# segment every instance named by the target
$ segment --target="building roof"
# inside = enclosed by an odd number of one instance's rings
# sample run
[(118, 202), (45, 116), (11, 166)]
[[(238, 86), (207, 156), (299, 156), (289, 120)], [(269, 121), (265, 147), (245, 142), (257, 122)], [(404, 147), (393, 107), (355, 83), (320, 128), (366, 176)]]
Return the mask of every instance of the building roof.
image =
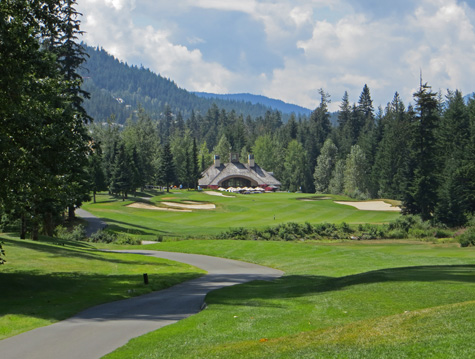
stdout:
[(215, 163), (202, 173), (202, 178), (197, 182), (201, 186), (221, 186), (224, 181), (233, 178), (244, 178), (249, 180), (258, 186), (262, 186), (264, 185), (280, 187), (281, 183), (274, 177), (272, 173), (266, 171), (256, 164), (252, 166), (238, 162), (229, 162), (231, 163), (220, 164), (217, 168)]

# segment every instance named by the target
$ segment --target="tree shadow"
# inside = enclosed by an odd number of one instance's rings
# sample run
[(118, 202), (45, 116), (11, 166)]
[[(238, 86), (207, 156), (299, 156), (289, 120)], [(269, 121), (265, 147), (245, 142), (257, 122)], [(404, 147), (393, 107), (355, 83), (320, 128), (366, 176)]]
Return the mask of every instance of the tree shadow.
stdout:
[[(62, 241), (64, 245), (57, 243), (52, 239), (48, 241), (41, 241), (35, 242), (28, 240), (11, 240), (6, 238), (2, 238), (1, 241), (5, 244), (4, 249), (8, 249), (9, 245), (28, 249), (40, 252), (47, 253), (53, 257), (60, 257), (77, 258), (91, 260), (96, 260), (105, 262), (121, 264), (144, 265), (153, 265), (165, 267), (171, 265), (166, 263), (160, 263), (160, 261), (149, 257), (142, 257), (139, 263), (133, 259), (127, 259), (127, 257), (134, 253), (130, 253), (120, 259), (113, 255), (108, 255), (106, 251), (99, 250), (89, 243), (77, 241)], [(7, 257), (7, 259), (10, 263), (12, 260)], [(50, 245), (45, 245), (46, 243)]]
[[(454, 282), (475, 284), (475, 265), (452, 265), (432, 266), (420, 266), (383, 269), (341, 277), (333, 277), (309, 275), (293, 275), (280, 277), (271, 282), (261, 281), (255, 281), (244, 284), (237, 290), (233, 288), (224, 288), (219, 291), (211, 293), (208, 302), (215, 304), (244, 305), (248, 306), (255, 299), (291, 299), (316, 294), (320, 294), (342, 290), (359, 285), (394, 282)], [(262, 306), (261, 302), (255, 306)]]
[(0, 317), (7, 314), (27, 316), (57, 321), (65, 319), (83, 310), (99, 304), (112, 302), (164, 289), (194, 278), (201, 275), (196, 273), (151, 273), (148, 277), (149, 281), (148, 286), (144, 284), (142, 274), (113, 275), (101, 274), (87, 274), (76, 272), (60, 272), (47, 274), (32, 271), (20, 272), (0, 273), (0, 281), (2, 285), (2, 296), (0, 296)]

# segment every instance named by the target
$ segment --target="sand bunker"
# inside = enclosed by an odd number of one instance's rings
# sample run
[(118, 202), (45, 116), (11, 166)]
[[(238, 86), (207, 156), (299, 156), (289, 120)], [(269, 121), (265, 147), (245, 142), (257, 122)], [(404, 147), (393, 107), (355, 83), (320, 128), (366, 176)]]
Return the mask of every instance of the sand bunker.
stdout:
[(375, 201), (355, 202), (339, 201), (335, 201), (335, 203), (352, 206), (360, 210), (375, 211), (389, 211), (400, 212), (401, 208), (400, 207), (390, 206), (392, 205), (382, 201)]
[(210, 191), (204, 191), (203, 193), (210, 195), (217, 196), (232, 198), (236, 198), (233, 196), (225, 195), (222, 193)]
[(140, 202), (136, 202), (129, 205), (127, 205), (127, 207), (143, 209), (156, 210), (162, 211), (179, 212), (193, 212), (190, 210), (173, 208), (159, 207), (149, 204)]
[(189, 209), (214, 209), (217, 207), (213, 204), (202, 204), (197, 202), (187, 201), (185, 202), (187, 203), (166, 202), (160, 202), (163, 204), (172, 207), (182, 208)]

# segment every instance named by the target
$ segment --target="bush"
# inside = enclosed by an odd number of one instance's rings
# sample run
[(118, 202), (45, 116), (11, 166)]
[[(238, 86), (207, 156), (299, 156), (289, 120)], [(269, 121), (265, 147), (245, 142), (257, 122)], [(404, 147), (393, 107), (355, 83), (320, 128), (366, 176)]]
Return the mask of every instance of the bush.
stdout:
[(469, 227), (463, 234), (458, 237), (459, 242), (461, 246), (462, 247), (475, 246), (475, 227)]
[(123, 245), (139, 245), (141, 244), (141, 240), (137, 238), (132, 237), (125, 234), (120, 234), (114, 243), (116, 244)]
[(91, 235), (88, 240), (89, 242), (98, 243), (111, 243), (116, 242), (118, 238), (117, 234), (109, 231), (103, 230), (99, 230)]
[(407, 238), (407, 232), (401, 229), (392, 229), (394, 230), (390, 230), (387, 234), (387, 238), (392, 239), (402, 239)]
[(86, 231), (84, 226), (82, 225), (78, 225), (73, 227), (72, 230), (69, 230), (65, 227), (60, 225), (56, 227), (55, 231), (55, 235), (56, 237), (64, 240), (75, 241), (81, 241), (86, 239)]

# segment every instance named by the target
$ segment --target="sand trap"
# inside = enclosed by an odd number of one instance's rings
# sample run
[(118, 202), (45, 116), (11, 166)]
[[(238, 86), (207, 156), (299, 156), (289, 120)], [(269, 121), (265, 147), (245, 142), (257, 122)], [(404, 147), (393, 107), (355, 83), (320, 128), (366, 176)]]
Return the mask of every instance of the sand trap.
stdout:
[(127, 205), (127, 207), (143, 209), (156, 210), (162, 211), (179, 212), (192, 212), (191, 210), (172, 208), (159, 207), (149, 204), (140, 202), (136, 202), (129, 205)]
[(222, 193), (210, 191), (204, 191), (203, 193), (210, 195), (217, 196), (232, 198), (236, 198), (233, 196), (225, 195)]
[(352, 206), (360, 210), (377, 211), (389, 211), (400, 212), (402, 208), (393, 206), (392, 205), (382, 201), (375, 201), (355, 202), (339, 201), (335, 201), (335, 203)]
[(182, 208), (189, 209), (214, 209), (217, 207), (213, 204), (201, 204), (196, 202), (188, 201), (186, 202), (188, 203), (165, 202), (160, 202), (163, 204), (172, 207)]

